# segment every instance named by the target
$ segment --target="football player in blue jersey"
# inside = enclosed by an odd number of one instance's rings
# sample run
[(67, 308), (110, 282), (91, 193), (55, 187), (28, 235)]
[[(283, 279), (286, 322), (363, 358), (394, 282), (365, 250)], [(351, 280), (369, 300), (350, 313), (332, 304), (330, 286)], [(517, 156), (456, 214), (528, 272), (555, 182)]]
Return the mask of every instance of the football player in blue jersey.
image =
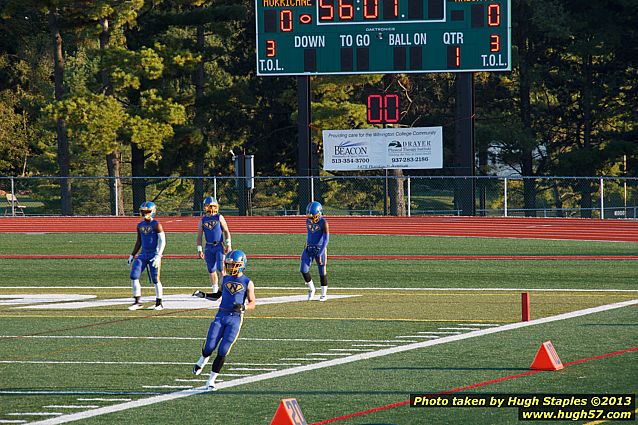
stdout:
[[(149, 309), (159, 310), (163, 309), (162, 301), (163, 289), (160, 279), (161, 258), (166, 244), (165, 234), (161, 224), (154, 218), (156, 213), (156, 205), (152, 202), (146, 201), (140, 205), (140, 214), (143, 219), (137, 226), (137, 239), (132, 252), (128, 259), (128, 265), (132, 263), (130, 276), (134, 301), (132, 305), (128, 306), (129, 310), (136, 310), (144, 307), (140, 302), (141, 292), (141, 286), (139, 280), (142, 272), (146, 269), (151, 280), (155, 287), (156, 297), (156, 302), (154, 306), (149, 307)], [(135, 257), (141, 247), (140, 256)]]
[(313, 261), (316, 261), (318, 268), (321, 286), (321, 293), (319, 301), (326, 301), (328, 285), (327, 280), (327, 247), (329, 239), (329, 228), (328, 223), (322, 215), (323, 213), (322, 205), (315, 201), (308, 204), (306, 211), (307, 242), (301, 256), (301, 262), (300, 271), (305, 281), (308, 288), (308, 300), (312, 300), (315, 294), (315, 285), (309, 272)]
[(247, 264), (247, 258), (242, 250), (234, 250), (226, 254), (224, 264), (226, 273), (222, 280), (221, 289), (216, 293), (205, 293), (201, 291), (195, 291), (192, 296), (214, 300), (221, 298), (219, 310), (209, 328), (205, 344), (202, 349), (202, 355), (193, 367), (193, 374), (199, 375), (209, 360), (216, 347), (217, 355), (213, 361), (211, 374), (207, 382), (207, 389), (216, 391), (215, 381), (222, 368), (226, 358), (238, 337), (242, 325), (244, 311), (255, 309), (256, 301), (253, 281), (243, 274)]
[[(217, 201), (214, 197), (208, 196), (203, 200), (204, 214), (198, 225), (197, 236), (197, 248), (199, 258), (205, 259), (210, 278), (213, 293), (218, 292), (218, 272), (223, 276), (223, 265), (224, 255), (232, 250), (231, 237), (226, 220), (219, 212), (219, 205)], [(202, 236), (205, 235), (206, 243), (205, 249), (202, 248)]]

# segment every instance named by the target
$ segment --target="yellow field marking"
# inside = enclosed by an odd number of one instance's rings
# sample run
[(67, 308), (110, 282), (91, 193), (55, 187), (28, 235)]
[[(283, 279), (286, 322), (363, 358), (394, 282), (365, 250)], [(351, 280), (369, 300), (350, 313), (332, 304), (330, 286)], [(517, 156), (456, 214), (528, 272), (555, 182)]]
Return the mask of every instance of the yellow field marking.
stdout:
[[(582, 425), (596, 425), (609, 422), (612, 420), (608, 420), (606, 419), (604, 420), (594, 421), (585, 423)], [(638, 413), (638, 408), (634, 410), (634, 413)]]

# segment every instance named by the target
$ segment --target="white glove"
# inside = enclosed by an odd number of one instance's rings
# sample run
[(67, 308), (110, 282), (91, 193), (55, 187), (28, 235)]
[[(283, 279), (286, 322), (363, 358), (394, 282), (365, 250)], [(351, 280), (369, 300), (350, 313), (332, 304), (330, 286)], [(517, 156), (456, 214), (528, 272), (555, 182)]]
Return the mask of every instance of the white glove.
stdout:
[(159, 267), (161, 263), (161, 256), (157, 255), (156, 255), (151, 259), (151, 263), (154, 268), (159, 268)]
[(199, 290), (197, 290), (191, 295), (193, 296), (201, 298), (205, 298), (206, 296), (207, 295), (203, 292)]
[(130, 255), (127, 261), (127, 263), (129, 266), (132, 262), (134, 258), (134, 256), (132, 255)]

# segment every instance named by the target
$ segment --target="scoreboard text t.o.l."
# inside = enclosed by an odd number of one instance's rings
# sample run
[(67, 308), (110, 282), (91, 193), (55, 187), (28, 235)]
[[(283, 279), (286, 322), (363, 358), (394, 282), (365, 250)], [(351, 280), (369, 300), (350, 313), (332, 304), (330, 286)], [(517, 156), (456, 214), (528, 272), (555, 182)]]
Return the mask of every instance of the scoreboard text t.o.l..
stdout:
[(256, 0), (257, 64), (257, 75), (301, 75), (391, 73), (455, 72), (505, 71), (511, 69), (511, 31), (510, 14), (511, 0)]

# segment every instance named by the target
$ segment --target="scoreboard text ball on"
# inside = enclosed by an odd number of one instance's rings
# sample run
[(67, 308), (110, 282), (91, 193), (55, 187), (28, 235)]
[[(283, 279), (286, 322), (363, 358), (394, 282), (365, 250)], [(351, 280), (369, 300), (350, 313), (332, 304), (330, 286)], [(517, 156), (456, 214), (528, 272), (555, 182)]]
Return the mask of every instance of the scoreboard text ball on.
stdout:
[(511, 69), (511, 33), (510, 12), (511, 0), (256, 0), (257, 75), (302, 75), (392, 73), (458, 72), (506, 71)]

